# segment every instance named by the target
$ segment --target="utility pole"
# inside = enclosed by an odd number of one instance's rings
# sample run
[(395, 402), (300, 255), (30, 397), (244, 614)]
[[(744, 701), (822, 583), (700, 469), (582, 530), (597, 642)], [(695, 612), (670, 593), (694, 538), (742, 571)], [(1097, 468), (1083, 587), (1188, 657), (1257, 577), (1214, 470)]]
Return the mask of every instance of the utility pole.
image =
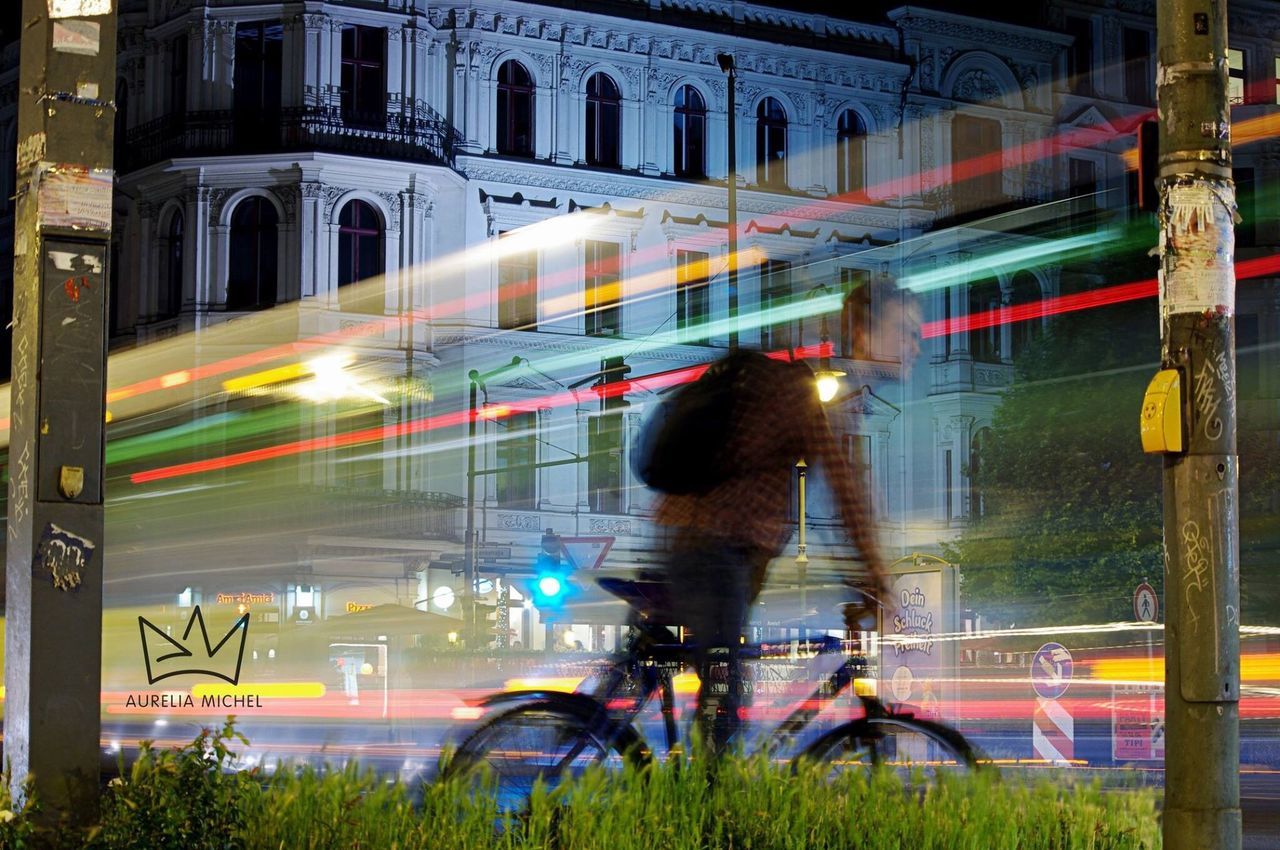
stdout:
[(115, 0), (23, 0), (18, 111), (17, 196), (7, 542), (4, 755), (12, 770), (12, 792), (20, 798), (23, 779), (30, 771), (46, 818), (68, 815), (74, 823), (95, 819), (101, 755), (100, 730), (104, 428), (106, 352), (106, 309), (111, 218), (116, 40)]
[(1167, 452), (1164, 461), (1166, 779), (1163, 830), (1165, 850), (1239, 850), (1242, 840), (1239, 800), (1239, 634), (1238, 501), (1234, 327), (1235, 277), (1233, 260), (1235, 204), (1232, 177), (1228, 85), (1226, 0), (1157, 0), (1157, 95), (1159, 122), (1160, 313), (1162, 370), (1177, 371), (1184, 451)]
[(736, 193), (738, 176), (736, 158), (736, 64), (732, 54), (717, 54), (717, 64), (727, 75), (727, 177), (728, 251), (729, 256), (728, 275), (728, 316), (730, 321), (729, 346), (736, 349), (739, 343), (738, 317), (738, 273), (737, 236), (737, 210)]

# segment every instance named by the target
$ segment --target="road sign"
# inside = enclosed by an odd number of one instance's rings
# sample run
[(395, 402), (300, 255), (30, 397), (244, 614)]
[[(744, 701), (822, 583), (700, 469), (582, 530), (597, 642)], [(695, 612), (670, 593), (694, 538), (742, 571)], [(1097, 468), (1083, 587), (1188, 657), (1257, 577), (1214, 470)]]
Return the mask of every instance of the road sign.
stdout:
[(1142, 582), (1136, 587), (1134, 595), (1134, 608), (1135, 618), (1140, 622), (1146, 622), (1153, 623), (1157, 621), (1159, 610), (1158, 598), (1153, 587), (1146, 582)]
[(1046, 643), (1036, 652), (1031, 665), (1031, 675), (1033, 688), (1038, 696), (1046, 700), (1055, 700), (1061, 697), (1068, 689), (1072, 676), (1073, 661), (1070, 652), (1059, 643)]
[(1074, 721), (1067, 708), (1054, 699), (1043, 699), (1037, 699), (1033, 717), (1033, 749), (1037, 757), (1053, 763), (1069, 762), (1074, 756)]
[(576, 537), (562, 536), (560, 540), (562, 545), (562, 550), (573, 568), (577, 570), (595, 570), (601, 567), (616, 538), (612, 536), (580, 536)]
[(476, 548), (476, 558), (480, 560), (486, 560), (507, 559), (511, 558), (512, 547), (508, 545), (479, 544)]

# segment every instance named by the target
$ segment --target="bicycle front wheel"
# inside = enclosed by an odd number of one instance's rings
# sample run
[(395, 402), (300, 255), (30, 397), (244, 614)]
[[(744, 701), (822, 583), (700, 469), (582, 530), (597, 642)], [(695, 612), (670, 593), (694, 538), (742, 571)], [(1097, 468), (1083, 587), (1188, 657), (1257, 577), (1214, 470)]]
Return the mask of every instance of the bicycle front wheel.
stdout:
[(576, 777), (593, 764), (620, 770), (628, 763), (639, 763), (647, 756), (639, 737), (630, 727), (618, 728), (603, 711), (587, 712), (548, 702), (538, 701), (519, 705), (492, 718), (465, 739), (444, 769), (443, 777), (447, 779), (461, 778), (496, 794), (499, 811), (516, 812), (524, 809), (536, 783), (541, 781), (545, 787), (554, 788), (567, 778)]
[(977, 768), (979, 760), (971, 745), (956, 731), (946, 726), (923, 719), (888, 717), (868, 717), (844, 724), (828, 732), (803, 751), (795, 760), (828, 764), (833, 775), (851, 770), (868, 771), (876, 767), (896, 771), (905, 784), (910, 784), (919, 771), (931, 780), (941, 773), (963, 773)]

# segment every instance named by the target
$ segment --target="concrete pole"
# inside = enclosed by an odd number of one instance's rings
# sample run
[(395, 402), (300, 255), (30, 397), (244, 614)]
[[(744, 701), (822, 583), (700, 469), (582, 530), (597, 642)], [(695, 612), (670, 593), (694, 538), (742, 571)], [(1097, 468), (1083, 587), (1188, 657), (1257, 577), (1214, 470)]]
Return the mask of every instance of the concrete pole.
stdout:
[(1187, 451), (1164, 456), (1164, 510), (1166, 645), (1166, 780), (1163, 831), (1165, 850), (1208, 848), (1239, 850), (1242, 838), (1239, 798), (1239, 638), (1238, 501), (1234, 329), (1234, 186), (1232, 182), (1228, 91), (1227, 0), (1157, 0), (1159, 146), (1161, 367), (1180, 372)]
[(18, 113), (18, 188), (15, 230), (14, 318), (9, 463), (5, 678), (4, 759), (12, 766), (12, 792), (19, 798), (24, 777), (31, 772), (45, 818), (88, 822), (95, 818), (101, 761), (100, 728), (104, 426), (107, 293), (112, 187), (116, 30), (114, 0), (23, 0)]

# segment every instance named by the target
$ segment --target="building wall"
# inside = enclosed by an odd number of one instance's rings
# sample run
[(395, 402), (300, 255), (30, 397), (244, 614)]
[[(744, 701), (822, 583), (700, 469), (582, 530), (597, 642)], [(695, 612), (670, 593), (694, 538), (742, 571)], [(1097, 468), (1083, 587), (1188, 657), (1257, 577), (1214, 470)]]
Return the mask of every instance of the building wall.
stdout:
[[(872, 26), (735, 3), (659, 3), (662, 14), (622, 21), (601, 11), (493, 2), (372, 10), (336, 2), (311, 4), (302, 15), (248, 4), (126, 4), (121, 15), (119, 96), (125, 132), (119, 176), (114, 338), (119, 347), (210, 327), (247, 311), (227, 307), (237, 206), (259, 197), (277, 217), (275, 303), (302, 301), (295, 333), (336, 333), (374, 321), (385, 326), (353, 345), (370, 374), (389, 379), (408, 361), (432, 390), (386, 422), (467, 408), (470, 369), (489, 374), (520, 356), (528, 361), (486, 380), (487, 403), (531, 408), (538, 463), (589, 456), (602, 401), (587, 382), (607, 358), (625, 356), (631, 379), (705, 362), (730, 340), (722, 322), (701, 345), (676, 333), (678, 263), (682, 251), (705, 251), (712, 269), (708, 320), (726, 318), (728, 88), (716, 54), (732, 53), (738, 68), (736, 124), (739, 249), (791, 265), (794, 297), (816, 297), (849, 270), (898, 279), (918, 291), (926, 321), (969, 314), (978, 285), (1001, 305), (1104, 283), (1063, 273), (1055, 255), (994, 266), (992, 256), (1035, 256), (1055, 238), (1022, 232), (997, 215), (1075, 196), (1066, 208), (1101, 210), (1095, 232), (1103, 236), (1132, 218), (1133, 127), (1153, 101), (1132, 91), (1135, 32), (1153, 33), (1152, 4), (1065, 1), (1051, 5), (1044, 30), (903, 6)], [(893, 552), (928, 549), (963, 526), (973, 512), (966, 475), (972, 446), (1011, 380), (1018, 330), (1006, 326), (984, 341), (959, 332), (928, 340), (921, 358), (904, 371), (900, 351), (880, 350), (869, 361), (834, 360), (847, 377), (833, 416), (842, 434), (867, 436), (881, 531)], [(625, 558), (641, 560), (655, 548), (649, 496), (625, 471), (625, 492), (614, 511), (593, 510), (587, 463), (540, 468), (532, 505), (503, 506), (495, 476), (479, 476), (482, 536), (531, 554), (541, 531), (616, 535)], [(466, 492), (464, 430), (456, 426), (398, 442), (376, 478), (384, 490)], [(279, 23), (279, 107), (248, 128), (236, 110), (237, 24)], [(377, 29), (386, 99), (376, 98), (376, 127), (343, 114), (343, 32), (352, 25)], [(503, 329), (498, 282), (503, 232), (521, 230), (535, 255), (539, 290), (536, 329)], [(380, 230), (383, 276), (349, 291), (338, 287), (340, 215), (352, 199), (370, 205)], [(624, 304), (617, 336), (588, 336), (584, 271), (592, 241), (618, 245)], [(1260, 100), (1274, 77), (1276, 13), (1261, 4), (1236, 3), (1232, 10), (1232, 43), (1245, 51), (1247, 96)], [(530, 156), (499, 153), (499, 70), (509, 59), (521, 63), (533, 82)], [(620, 159), (612, 168), (587, 164), (587, 86), (593, 74), (606, 73), (619, 89)], [(675, 95), (687, 85), (705, 101), (705, 179), (676, 177), (672, 138)], [(786, 112), (786, 185), (762, 186), (757, 174), (758, 110), (770, 97)], [(839, 195), (836, 130), (846, 109), (865, 127), (865, 171), (858, 192)], [(184, 220), (180, 309), (160, 316), (172, 217), (179, 210)], [(1241, 293), (1241, 309), (1256, 310), (1260, 341), (1279, 331), (1272, 281)], [(1240, 149), (1259, 186), (1275, 181), (1276, 143), (1268, 139)], [(817, 552), (835, 553), (834, 511), (819, 485), (812, 507)], [(953, 158), (975, 132), (997, 158), (970, 182)], [(753, 317), (766, 297), (754, 262), (740, 270), (739, 314)], [(12, 158), (14, 73), (0, 77), (0, 141)], [(633, 436), (656, 392), (637, 382), (626, 398), (623, 432)], [(1092, 43), (1086, 69), (1075, 68), (1066, 20), (1083, 21)], [(501, 463), (503, 423), (488, 418), (481, 469)], [(792, 345), (817, 345), (821, 323), (815, 315), (790, 327)], [(343, 478), (322, 465), (301, 465), (299, 483), (330, 486)], [(1269, 219), (1256, 228), (1259, 247), (1280, 238)], [(309, 433), (334, 433), (344, 426), (320, 415)], [(981, 181), (987, 196), (976, 207), (969, 191)], [(744, 327), (743, 344), (758, 344), (759, 329)], [(1246, 103), (1236, 120), (1263, 111)]]

